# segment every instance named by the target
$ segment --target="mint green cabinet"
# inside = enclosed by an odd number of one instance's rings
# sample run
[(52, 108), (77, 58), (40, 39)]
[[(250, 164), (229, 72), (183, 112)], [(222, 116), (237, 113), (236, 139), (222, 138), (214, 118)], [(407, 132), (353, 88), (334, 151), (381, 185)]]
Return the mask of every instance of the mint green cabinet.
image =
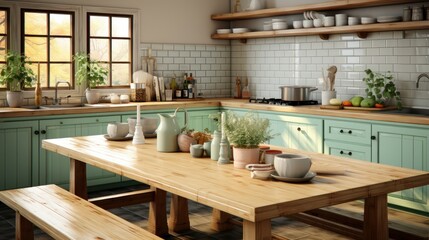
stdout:
[(38, 156), (38, 121), (16, 121), (12, 122), (0, 122), (0, 190), (11, 189), (30, 186), (38, 183), (37, 179), (38, 173), (38, 165), (37, 167)]
[(371, 146), (367, 145), (361, 145), (353, 143), (344, 142), (331, 140), (325, 140), (324, 143), (324, 153), (330, 155), (338, 156), (356, 159), (360, 160), (369, 161), (371, 160)]
[[(373, 142), (372, 147), (372, 156), (373, 162), (407, 168), (420, 170), (429, 171), (429, 127), (419, 127), (383, 125), (379, 124), (373, 124), (372, 127)], [(429, 203), (428, 199), (429, 195), (429, 186), (425, 186), (394, 193), (389, 196), (389, 203), (429, 213)]]
[[(106, 134), (106, 129), (109, 122), (121, 121), (120, 116), (103, 116), (101, 117), (86, 117), (74, 118), (72, 117), (60, 119), (44, 120), (40, 120), (40, 128), (42, 133), (41, 140), (46, 139), (82, 136)], [(50, 183), (67, 186), (69, 182), (69, 158), (52, 152), (48, 151), (42, 149), (40, 155), (40, 184), (50, 184)], [(92, 166), (87, 166), (87, 172), (88, 186), (117, 182), (121, 180), (120, 176), (111, 173)]]

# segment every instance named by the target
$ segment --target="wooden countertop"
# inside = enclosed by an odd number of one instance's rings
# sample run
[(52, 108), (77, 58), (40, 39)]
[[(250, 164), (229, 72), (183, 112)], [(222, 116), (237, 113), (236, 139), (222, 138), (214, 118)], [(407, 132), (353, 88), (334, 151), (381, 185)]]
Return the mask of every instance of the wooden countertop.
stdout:
[(246, 100), (230, 99), (225, 98), (221, 99), (216, 98), (212, 99), (208, 99), (189, 101), (157, 102), (132, 103), (124, 104), (96, 104), (78, 108), (44, 109), (7, 108), (0, 108), (0, 118), (40, 116), (74, 114), (101, 113), (134, 111), (137, 104), (140, 104), (142, 111), (147, 110), (151, 110), (168, 109), (180, 107), (188, 108), (209, 107), (226, 107), (268, 111), (301, 114), (305, 114), (319, 116), (336, 117), (357, 119), (364, 120), (372, 120), (390, 122), (429, 125), (429, 117), (407, 114), (398, 114), (393, 111), (371, 111), (349, 110), (340, 110), (320, 109), (320, 105), (308, 106), (280, 106), (250, 103)]

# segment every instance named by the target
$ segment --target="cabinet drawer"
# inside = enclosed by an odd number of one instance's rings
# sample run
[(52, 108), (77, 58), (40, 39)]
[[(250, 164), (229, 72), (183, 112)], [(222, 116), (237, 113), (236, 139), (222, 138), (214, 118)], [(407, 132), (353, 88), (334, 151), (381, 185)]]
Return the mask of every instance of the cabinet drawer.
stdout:
[(369, 146), (358, 145), (350, 143), (339, 142), (335, 141), (326, 140), (324, 146), (324, 153), (327, 154), (337, 156), (345, 157), (355, 159), (362, 160), (370, 162), (371, 160), (371, 147)]
[(325, 124), (324, 129), (325, 139), (335, 140), (340, 141), (345, 141), (355, 143), (366, 144), (370, 144), (371, 140), (371, 125), (369, 124), (353, 122), (340, 121), (330, 120), (325, 120)]

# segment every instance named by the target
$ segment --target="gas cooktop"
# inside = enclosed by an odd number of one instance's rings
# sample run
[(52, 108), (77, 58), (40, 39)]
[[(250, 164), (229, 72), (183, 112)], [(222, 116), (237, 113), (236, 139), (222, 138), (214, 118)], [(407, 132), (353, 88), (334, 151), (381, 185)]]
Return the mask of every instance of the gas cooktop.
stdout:
[(318, 101), (317, 100), (313, 100), (295, 101), (288, 101), (280, 99), (272, 98), (267, 98), (269, 99), (263, 98), (250, 98), (249, 101), (251, 103), (266, 104), (284, 106), (292, 106), (311, 105), (317, 105), (318, 103)]

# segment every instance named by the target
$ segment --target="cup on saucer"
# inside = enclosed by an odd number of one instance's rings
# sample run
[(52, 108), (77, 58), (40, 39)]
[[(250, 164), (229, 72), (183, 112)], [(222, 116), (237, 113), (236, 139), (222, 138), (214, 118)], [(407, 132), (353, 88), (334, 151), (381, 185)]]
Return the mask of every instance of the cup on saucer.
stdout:
[(109, 123), (107, 127), (107, 132), (110, 138), (122, 138), (126, 137), (129, 132), (129, 125), (128, 123), (114, 122), (113, 123)]
[(274, 157), (274, 167), (276, 171), (280, 177), (295, 178), (303, 178), (309, 171), (312, 163), (310, 158), (306, 156), (302, 155), (294, 154), (279, 154)]

